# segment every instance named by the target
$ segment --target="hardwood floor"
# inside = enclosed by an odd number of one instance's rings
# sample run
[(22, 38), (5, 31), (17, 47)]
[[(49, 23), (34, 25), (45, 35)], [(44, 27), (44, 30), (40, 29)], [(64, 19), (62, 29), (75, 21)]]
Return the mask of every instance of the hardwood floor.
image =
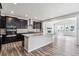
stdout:
[(75, 43), (75, 38), (71, 37), (61, 37), (63, 38), (59, 37), (61, 38), (55, 38), (53, 41), (53, 45), (52, 43), (44, 47), (38, 49), (29, 53), (26, 53), (28, 52), (24, 50), (22, 46), (22, 42), (20, 41), (21, 42), (16, 42), (2, 45), (2, 49), (0, 53), (1, 56), (79, 56), (79, 45), (78, 47)]

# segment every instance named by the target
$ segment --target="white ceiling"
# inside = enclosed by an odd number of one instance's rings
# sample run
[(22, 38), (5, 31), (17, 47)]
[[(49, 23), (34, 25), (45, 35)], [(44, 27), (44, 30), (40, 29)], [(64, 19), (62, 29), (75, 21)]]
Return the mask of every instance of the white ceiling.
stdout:
[[(2, 11), (2, 15), (9, 15), (18, 17), (26, 19), (29, 18), (43, 20), (55, 17), (62, 15), (71, 13), (76, 12), (78, 12), (79, 10), (79, 4), (77, 3), (19, 3), (15, 4), (11, 3), (2, 3), (2, 7), (3, 7)], [(14, 11), (14, 13), (12, 12), (14, 14), (11, 14), (11, 11)], [(26, 15), (29, 17), (24, 16)]]
[(69, 23), (74, 24), (76, 23), (76, 17), (70, 17), (72, 18), (67, 18), (59, 20), (53, 21), (52, 20), (46, 23), (49, 25), (52, 24), (57, 24), (58, 25), (66, 23), (64, 24), (71, 24)]
[[(38, 19), (42, 19), (41, 15), (43, 14), (43, 9), (42, 11), (43, 5), (44, 4), (40, 4), (26, 3), (19, 3), (15, 4), (11, 3), (2, 3), (2, 8), (3, 6), (2, 13), (4, 15), (10, 15), (23, 18), (27, 19), (29, 16), (29, 18), (33, 18), (33, 19), (37, 18)], [(11, 15), (11, 11), (14, 11), (13, 15), (12, 13)], [(28, 15), (28, 17), (24, 16), (27, 15)]]

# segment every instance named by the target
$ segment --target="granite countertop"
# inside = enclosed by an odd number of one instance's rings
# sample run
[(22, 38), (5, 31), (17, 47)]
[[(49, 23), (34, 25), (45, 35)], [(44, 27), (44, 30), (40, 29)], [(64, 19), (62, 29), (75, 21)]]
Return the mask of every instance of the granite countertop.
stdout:
[(44, 33), (30, 33), (26, 34), (22, 34), (22, 35), (27, 37), (34, 36), (39, 36), (43, 34)]
[(31, 34), (38, 33), (42, 33), (40, 32), (28, 32), (26, 33), (16, 33), (19, 34)]
[(8, 35), (5, 37), (13, 37), (17, 35), (15, 35)]

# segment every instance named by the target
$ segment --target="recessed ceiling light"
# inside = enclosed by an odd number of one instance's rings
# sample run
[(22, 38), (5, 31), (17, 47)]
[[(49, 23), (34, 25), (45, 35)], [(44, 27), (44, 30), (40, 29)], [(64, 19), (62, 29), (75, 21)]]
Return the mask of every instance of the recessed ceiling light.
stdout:
[(16, 4), (18, 3), (13, 3)]
[(9, 18), (9, 23), (12, 19), (13, 18)]
[(13, 12), (15, 11), (11, 11), (11, 14), (15, 13)]
[(27, 13), (26, 15), (25, 13), (25, 17), (28, 17)]
[(38, 19), (36, 16), (35, 19)]

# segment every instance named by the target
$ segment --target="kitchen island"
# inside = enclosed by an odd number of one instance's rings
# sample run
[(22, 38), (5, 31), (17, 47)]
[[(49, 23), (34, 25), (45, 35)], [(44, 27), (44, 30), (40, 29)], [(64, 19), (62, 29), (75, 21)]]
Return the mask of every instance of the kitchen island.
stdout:
[(28, 52), (30, 52), (37, 49), (47, 45), (51, 43), (52, 43), (52, 35), (44, 35), (41, 33), (31, 33), (29, 34), (22, 34), (24, 37), (24, 49)]

